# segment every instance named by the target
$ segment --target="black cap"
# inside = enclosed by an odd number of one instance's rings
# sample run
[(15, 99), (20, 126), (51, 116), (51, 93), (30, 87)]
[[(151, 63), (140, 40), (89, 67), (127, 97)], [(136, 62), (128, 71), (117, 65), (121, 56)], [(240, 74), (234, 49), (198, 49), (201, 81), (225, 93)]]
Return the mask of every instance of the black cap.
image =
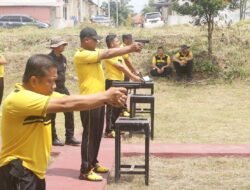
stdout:
[(86, 37), (88, 37), (98, 40), (102, 39), (102, 37), (98, 36), (96, 30), (92, 28), (88, 27), (87, 27), (83, 29), (82, 29), (80, 33), (80, 39), (82, 39)]
[(180, 46), (181, 49), (184, 50), (182, 49), (187, 49), (191, 47), (184, 44)]

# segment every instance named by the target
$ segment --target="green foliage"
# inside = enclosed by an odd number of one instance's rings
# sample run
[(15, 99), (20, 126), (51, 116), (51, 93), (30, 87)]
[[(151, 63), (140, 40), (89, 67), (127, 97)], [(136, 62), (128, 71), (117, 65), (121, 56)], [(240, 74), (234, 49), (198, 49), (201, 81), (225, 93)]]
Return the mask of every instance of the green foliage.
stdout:
[(154, 0), (149, 0), (148, 3), (149, 4), (145, 6), (142, 11), (141, 11), (144, 16), (146, 13), (153, 12), (157, 12), (157, 10), (155, 6), (154, 5)]
[[(111, 19), (112, 17), (115, 22), (117, 19), (117, 4), (118, 6), (118, 21), (119, 25), (125, 25), (130, 22), (128, 21), (126, 20), (128, 19), (130, 14), (133, 13), (133, 9), (132, 11), (133, 6), (131, 5), (129, 5), (130, 0), (122, 0), (118, 1), (114, 0), (111, 0), (110, 3), (110, 13)], [(102, 4), (102, 8), (104, 8), (108, 15), (108, 4), (107, 2), (103, 2)]]
[(205, 59), (200, 59), (199, 61), (199, 59), (195, 61), (194, 66), (194, 71), (200, 73), (211, 75), (215, 75), (218, 74), (219, 70), (218, 65), (214, 64), (211, 60)]
[(226, 3), (222, 0), (194, 0), (196, 1), (190, 0), (189, 2), (182, 5), (179, 5), (179, 0), (175, 0), (177, 1), (174, 4), (174, 10), (183, 15), (189, 15), (196, 18), (200, 20), (204, 19), (208, 26), (208, 52), (210, 59), (212, 56), (212, 38), (214, 27), (214, 19), (218, 14), (220, 10), (222, 10), (226, 7)]
[(209, 19), (209, 15), (210, 16), (214, 17), (217, 16), (219, 11), (225, 8), (226, 4), (225, 4), (224, 0), (212, 0), (214, 1), (208, 0), (195, 0), (193, 4), (191, 0), (190, 1), (190, 3), (186, 3), (182, 5), (178, 5), (178, 0), (174, 3), (174, 10), (183, 15), (189, 15), (194, 16), (192, 17), (199, 16), (200, 18), (204, 18), (203, 17), (207, 20), (208, 23)]
[(223, 78), (228, 81), (232, 82), (233, 80), (238, 78), (243, 79), (247, 77), (248, 75), (247, 70), (242, 67), (233, 66), (229, 68), (223, 72)]

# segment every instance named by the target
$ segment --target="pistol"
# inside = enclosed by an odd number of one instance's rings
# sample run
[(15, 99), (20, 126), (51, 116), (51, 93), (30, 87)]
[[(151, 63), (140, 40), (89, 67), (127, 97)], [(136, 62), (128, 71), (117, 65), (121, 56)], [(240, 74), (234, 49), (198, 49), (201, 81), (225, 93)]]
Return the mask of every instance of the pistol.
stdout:
[(149, 43), (151, 42), (149, 40), (137, 39), (133, 41), (141, 43), (144, 43), (142, 44)]

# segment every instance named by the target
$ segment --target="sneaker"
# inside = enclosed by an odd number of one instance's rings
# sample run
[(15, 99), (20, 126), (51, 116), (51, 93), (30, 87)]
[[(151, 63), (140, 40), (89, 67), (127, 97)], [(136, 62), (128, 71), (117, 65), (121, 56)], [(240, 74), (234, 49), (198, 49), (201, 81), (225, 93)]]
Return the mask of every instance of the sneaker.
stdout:
[(79, 178), (81, 180), (96, 181), (102, 181), (103, 179), (103, 177), (102, 176), (97, 174), (93, 171), (92, 170), (87, 173), (86, 174), (80, 173)]
[(129, 115), (131, 114), (127, 111), (124, 111), (122, 114), (122, 116), (127, 117), (131, 116)]
[(65, 143), (66, 145), (77, 146), (81, 144), (80, 140), (79, 142), (75, 137), (71, 137), (73, 138), (66, 139)]
[(52, 145), (55, 146), (64, 146), (64, 145), (58, 138), (54, 138), (56, 139), (52, 140)]
[(113, 129), (111, 132), (107, 133), (105, 133), (105, 137), (108, 138), (115, 138), (115, 131)]
[(96, 164), (93, 170), (94, 172), (99, 173), (105, 173), (109, 172), (109, 169), (103, 166), (101, 166), (98, 164)]

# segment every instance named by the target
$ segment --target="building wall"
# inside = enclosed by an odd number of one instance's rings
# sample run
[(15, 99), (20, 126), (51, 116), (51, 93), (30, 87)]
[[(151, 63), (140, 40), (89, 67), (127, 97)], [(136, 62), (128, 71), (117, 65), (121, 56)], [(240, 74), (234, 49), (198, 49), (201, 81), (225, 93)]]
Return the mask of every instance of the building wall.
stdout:
[(29, 7), (21, 6), (13, 6), (9, 7), (5, 6), (0, 6), (0, 13), (3, 14), (24, 14), (29, 15), (39, 20), (50, 24), (51, 22), (51, 8), (49, 7), (37, 7), (27, 6)]

